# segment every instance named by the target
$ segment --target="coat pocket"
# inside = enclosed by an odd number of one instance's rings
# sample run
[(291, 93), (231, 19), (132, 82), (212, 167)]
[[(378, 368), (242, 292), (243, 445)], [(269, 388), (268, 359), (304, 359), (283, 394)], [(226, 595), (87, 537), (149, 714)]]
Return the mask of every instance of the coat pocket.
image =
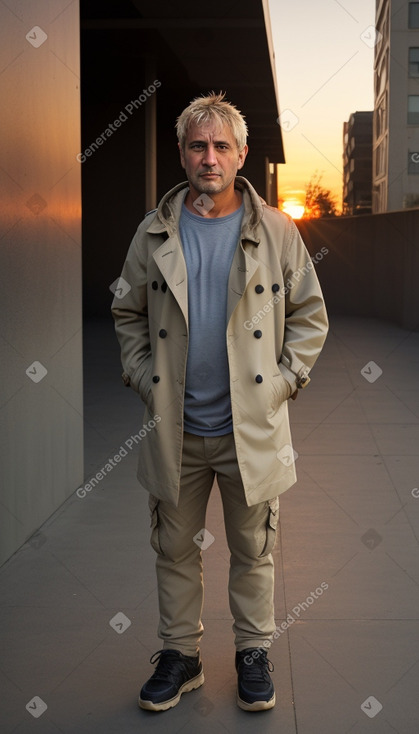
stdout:
[(268, 513), (266, 527), (266, 542), (263, 550), (259, 557), (263, 557), (269, 555), (272, 551), (275, 545), (279, 515), (279, 498), (277, 497), (267, 501)]
[(271, 404), (272, 413), (276, 413), (281, 405), (283, 403), (290, 397), (291, 393), (291, 386), (283, 376), (281, 372), (279, 372), (272, 377), (272, 390), (273, 392)]
[(155, 495), (150, 494), (149, 499), (150, 521), (151, 532), (150, 539), (150, 543), (154, 551), (159, 555), (163, 555), (160, 544), (160, 525), (158, 507), (159, 503), (159, 499), (154, 496)]

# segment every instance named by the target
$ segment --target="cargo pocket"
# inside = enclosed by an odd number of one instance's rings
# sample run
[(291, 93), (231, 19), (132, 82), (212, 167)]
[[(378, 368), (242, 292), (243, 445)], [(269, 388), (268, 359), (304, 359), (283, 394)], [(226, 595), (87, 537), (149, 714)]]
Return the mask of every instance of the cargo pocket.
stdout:
[(151, 529), (150, 543), (155, 552), (160, 555), (163, 555), (161, 549), (159, 536), (160, 532), (160, 526), (158, 508), (159, 503), (159, 499), (154, 496), (150, 494), (149, 499), (149, 505), (151, 521), (150, 523)]
[(274, 547), (276, 539), (276, 535), (279, 517), (279, 498), (275, 497), (267, 502), (268, 508), (268, 515), (266, 527), (266, 541), (265, 546), (260, 556), (261, 557), (269, 555), (272, 551)]

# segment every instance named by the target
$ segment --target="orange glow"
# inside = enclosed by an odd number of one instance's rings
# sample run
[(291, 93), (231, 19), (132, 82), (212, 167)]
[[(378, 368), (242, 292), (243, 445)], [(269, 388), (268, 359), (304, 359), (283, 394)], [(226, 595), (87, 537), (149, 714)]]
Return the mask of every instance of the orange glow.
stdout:
[(318, 12), (321, 4), (305, 0), (295, 3), (278, 0), (269, 0), (269, 7), (274, 48), (280, 112), (285, 124), (281, 127), (286, 163), (278, 166), (278, 196), (285, 200), (292, 198), (295, 190), (305, 188), (316, 169), (323, 174), (322, 186), (330, 191), (340, 210), (343, 182), (342, 162), (343, 144), (343, 123), (348, 120), (351, 113), (357, 110), (372, 110), (374, 106), (374, 50), (362, 41), (361, 31), (375, 25), (375, 0), (353, 0), (328, 3), (328, 13)]
[(282, 210), (294, 219), (299, 219), (303, 216), (305, 209), (304, 205), (299, 202), (300, 201), (289, 199), (291, 200), (285, 200), (282, 205)]

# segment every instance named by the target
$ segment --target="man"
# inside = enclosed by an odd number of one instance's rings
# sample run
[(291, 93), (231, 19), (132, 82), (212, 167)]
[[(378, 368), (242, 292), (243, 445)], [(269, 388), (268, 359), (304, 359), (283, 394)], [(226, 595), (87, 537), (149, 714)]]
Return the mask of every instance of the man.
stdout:
[(146, 406), (144, 422), (148, 432), (140, 443), (138, 479), (150, 493), (151, 543), (157, 554), (156, 566), (160, 616), (158, 634), (164, 646), (149, 662), (158, 662), (154, 673), (140, 691), (139, 706), (157, 712), (178, 704), (181, 694), (200, 686), (204, 681), (199, 645), (203, 630), (201, 619), (203, 595), (201, 547), (205, 536), (205, 511), (215, 475), (221, 492), (227, 540), (230, 551), (229, 600), (234, 626), (238, 680), (237, 703), (243, 710), (256, 711), (274, 707), (275, 696), (267, 654), (275, 629), (273, 601), (274, 570), (272, 556), (278, 518), (278, 496), (296, 481), (286, 400), (310, 383), (309, 373), (320, 352), (327, 334), (327, 317), (319, 284), (310, 258), (291, 218), (267, 206), (246, 179), (236, 175), (247, 157), (247, 126), (242, 114), (219, 93), (193, 99), (177, 120), (180, 160), (188, 180), (165, 194), (156, 211), (148, 213), (133, 238), (122, 273), (125, 295), (114, 299), (112, 310), (121, 347), (125, 383), (139, 393)]

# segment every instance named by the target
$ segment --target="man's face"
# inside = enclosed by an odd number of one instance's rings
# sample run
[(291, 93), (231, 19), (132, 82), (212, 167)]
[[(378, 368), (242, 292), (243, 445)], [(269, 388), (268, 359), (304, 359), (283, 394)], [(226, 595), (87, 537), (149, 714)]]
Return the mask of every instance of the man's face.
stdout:
[(198, 196), (203, 193), (211, 196), (234, 188), (234, 181), (237, 171), (242, 168), (247, 154), (247, 145), (239, 152), (233, 133), (229, 126), (225, 125), (221, 128), (213, 122), (199, 127), (194, 123), (190, 125), (183, 149), (179, 146), (182, 166), (185, 170), (190, 186), (192, 196)]

